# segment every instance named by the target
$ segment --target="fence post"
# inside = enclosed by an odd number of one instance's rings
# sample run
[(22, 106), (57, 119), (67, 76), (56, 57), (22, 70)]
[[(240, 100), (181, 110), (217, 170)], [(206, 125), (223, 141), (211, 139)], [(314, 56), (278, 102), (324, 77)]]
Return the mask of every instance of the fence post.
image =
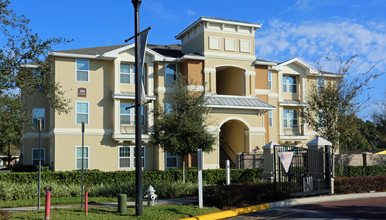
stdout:
[(202, 149), (198, 149), (197, 151), (198, 167), (198, 190), (199, 208), (203, 208), (203, 194), (202, 177), (203, 160), (202, 157)]
[(228, 160), (226, 160), (226, 185), (230, 185), (230, 161)]

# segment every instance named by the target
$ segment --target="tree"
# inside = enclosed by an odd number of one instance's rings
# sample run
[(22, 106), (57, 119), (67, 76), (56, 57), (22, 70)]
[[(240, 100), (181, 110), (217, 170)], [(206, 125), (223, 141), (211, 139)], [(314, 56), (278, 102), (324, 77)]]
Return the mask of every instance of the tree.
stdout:
[(1, 103), (0, 119), (1, 141), (4, 143), (19, 145), (23, 123), (31, 123), (30, 117), (31, 113), (26, 111), (26, 107), (22, 103), (21, 96), (28, 96), (37, 93), (43, 94), (47, 99), (53, 109), (60, 113), (68, 113), (70, 109), (68, 105), (70, 100), (64, 98), (64, 92), (60, 89), (60, 85), (53, 80), (52, 60), (48, 55), (54, 45), (70, 42), (62, 38), (52, 38), (45, 40), (40, 39), (37, 33), (33, 33), (28, 27), (29, 21), (24, 15), (19, 16), (12, 10), (8, 9), (10, 2), (9, 0), (0, 0), (0, 26), (1, 30), (0, 39), (0, 105)]
[(182, 170), (183, 182), (185, 182), (185, 156), (197, 152), (197, 149), (201, 149), (205, 152), (209, 152), (213, 150), (213, 145), (215, 141), (214, 137), (207, 129), (207, 125), (205, 122), (209, 109), (205, 107), (205, 97), (203, 93), (197, 92), (189, 92), (186, 88), (186, 79), (180, 73), (174, 87), (175, 92), (171, 95), (170, 102), (170, 111), (165, 111), (158, 107), (154, 110), (154, 130), (150, 138), (151, 145), (161, 147), (164, 151), (177, 154), (183, 158), (183, 168)]
[(372, 117), (372, 119), (376, 127), (376, 129), (379, 139), (379, 143), (377, 147), (384, 149), (386, 148), (386, 89), (383, 98), (383, 99), (379, 105), (379, 110), (373, 112)]
[(18, 146), (20, 141), (23, 121), (25, 122), (28, 114), (22, 108), (19, 95), (4, 95), (0, 101), (0, 111), (1, 109), (0, 118), (0, 134), (1, 132), (0, 141), (3, 148), (4, 149), (0, 149), (4, 152), (7, 151), (5, 148), (8, 144), (8, 160), (8, 165), (10, 165), (11, 159), (10, 148), (11, 144)]
[[(336, 80), (332, 82), (328, 82), (324, 90), (318, 91), (316, 84), (311, 90), (308, 95), (307, 101), (308, 103), (303, 116), (305, 121), (311, 128), (317, 132), (317, 134), (333, 143), (332, 150), (333, 155), (337, 150), (339, 145), (341, 150), (348, 150), (344, 149), (354, 141), (352, 140), (357, 140), (358, 129), (356, 116), (361, 107), (369, 98), (363, 100), (359, 95), (369, 88), (367, 83), (384, 73), (376, 74), (372, 73), (374, 66), (366, 72), (362, 74), (352, 74), (350, 69), (355, 60), (356, 54), (345, 61), (341, 56), (337, 58), (326, 58), (330, 61), (335, 61), (337, 64)], [(321, 76), (323, 77), (324, 72), (321, 72)]]
[[(68, 104), (70, 100), (63, 98), (64, 92), (60, 90), (60, 85), (53, 81), (52, 59), (48, 58), (48, 54), (56, 44), (71, 42), (62, 38), (50, 38), (46, 40), (41, 40), (37, 33), (33, 33), (28, 27), (29, 21), (24, 15), (19, 16), (12, 10), (8, 8), (10, 0), (0, 0), (0, 23), (1, 33), (0, 37), (1, 41), (0, 50), (0, 99), (6, 99), (6, 95), (23, 92), (23, 95), (30, 95), (36, 92), (41, 92), (46, 96), (51, 106), (59, 113), (63, 112), (68, 113), (69, 109)], [(37, 68), (26, 68), (30, 64)], [(41, 89), (36, 90), (37, 86)]]

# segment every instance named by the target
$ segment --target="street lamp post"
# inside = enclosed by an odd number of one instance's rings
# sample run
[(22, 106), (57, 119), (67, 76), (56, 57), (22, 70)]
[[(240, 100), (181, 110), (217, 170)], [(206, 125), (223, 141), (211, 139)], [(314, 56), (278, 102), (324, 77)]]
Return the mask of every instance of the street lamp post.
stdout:
[(131, 0), (134, 7), (135, 13), (135, 73), (135, 152), (136, 162), (135, 160), (136, 167), (135, 171), (136, 175), (136, 216), (142, 216), (143, 214), (142, 201), (143, 203), (142, 180), (142, 156), (141, 135), (141, 124), (140, 101), (141, 83), (141, 79), (140, 75), (142, 70), (142, 66), (140, 64), (140, 38), (138, 34), (140, 29), (139, 24), (139, 11), (140, 5), (142, 1), (140, 0)]

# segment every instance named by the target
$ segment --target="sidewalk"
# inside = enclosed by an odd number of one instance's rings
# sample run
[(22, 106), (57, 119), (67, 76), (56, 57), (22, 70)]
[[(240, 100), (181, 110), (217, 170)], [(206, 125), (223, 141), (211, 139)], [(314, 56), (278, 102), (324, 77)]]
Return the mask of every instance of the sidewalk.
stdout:
[(214, 213), (198, 216), (187, 218), (184, 220), (192, 220), (221, 219), (228, 218), (250, 213), (269, 209), (273, 208), (284, 207), (299, 205), (318, 203), (322, 202), (339, 201), (347, 200), (352, 199), (369, 198), (373, 198), (386, 197), (386, 192), (377, 192), (375, 193), (363, 193), (351, 194), (339, 195), (323, 196), (319, 196), (303, 198), (291, 199), (275, 202), (267, 203), (241, 208), (237, 208), (232, 210), (228, 210)]
[[(181, 205), (188, 204), (197, 203), (198, 200), (197, 197), (185, 197), (185, 198), (163, 199), (155, 201), (155, 205)], [(37, 210), (37, 206), (32, 206), (34, 207), (28, 207), (6, 208), (1, 208), (0, 210), (8, 211), (11, 212), (32, 211)], [(117, 207), (119, 203), (115, 202), (111, 202), (109, 203), (89, 203), (89, 207), (98, 206)], [(51, 209), (73, 208), (81, 207), (80, 206), (80, 204), (69, 204), (67, 205), (51, 205)], [(135, 207), (135, 201), (128, 201), (127, 204), (128, 207)], [(147, 201), (143, 199), (143, 206), (147, 206)], [(45, 206), (41, 204), (40, 209), (41, 210), (45, 210)]]

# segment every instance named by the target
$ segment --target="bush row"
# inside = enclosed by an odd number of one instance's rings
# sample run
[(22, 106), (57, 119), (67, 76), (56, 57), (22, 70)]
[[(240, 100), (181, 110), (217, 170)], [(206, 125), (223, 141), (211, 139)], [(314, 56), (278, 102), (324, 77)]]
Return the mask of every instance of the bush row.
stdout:
[(365, 176), (361, 177), (341, 177), (335, 178), (334, 187), (334, 189), (335, 193), (340, 194), (355, 193), (359, 193), (373, 191), (386, 191), (386, 176), (370, 176), (366, 177)]
[(266, 182), (266, 183), (245, 184), (239, 185), (232, 185), (226, 186), (222, 185), (216, 186), (210, 186), (204, 187), (203, 192), (205, 206), (216, 207), (221, 209), (235, 206), (239, 207), (243, 206), (254, 205), (262, 203), (270, 202), (274, 200), (274, 184)]
[[(84, 173), (84, 182), (86, 185), (123, 183), (128, 182), (135, 181), (135, 171), (126, 171), (104, 172), (97, 170), (86, 170)], [(81, 171), (48, 171), (42, 172), (41, 177), (43, 181), (54, 182), (56, 181), (65, 184), (80, 184), (81, 180)], [(181, 169), (172, 169), (165, 171), (143, 171), (143, 181), (151, 182), (162, 181), (167, 181), (172, 182), (181, 181), (182, 177)], [(231, 179), (232, 183), (248, 183), (261, 181), (262, 177), (263, 169), (260, 168), (256, 169), (231, 169)], [(0, 173), (0, 182), (8, 181), (22, 183), (30, 183), (38, 181), (38, 172), (12, 172), (10, 173)], [(203, 182), (208, 185), (223, 184), (225, 183), (226, 174), (224, 169), (213, 169), (209, 170), (203, 170)], [(186, 181), (195, 183), (197, 180), (197, 169), (186, 169)]]
[[(146, 190), (149, 185), (152, 185), (156, 191), (155, 193), (161, 198), (174, 198), (183, 195), (192, 194), (197, 191), (197, 184), (193, 183), (169, 182), (143, 182), (143, 195), (146, 195)], [(0, 182), (0, 201), (24, 199), (32, 199), (37, 198), (37, 183), (21, 183), (17, 184), (8, 182)], [(125, 194), (131, 197), (135, 197), (136, 192), (135, 189), (135, 182), (126, 182), (128, 183), (116, 184), (102, 184), (87, 186), (84, 187), (88, 189), (90, 197), (95, 197), (99, 196), (106, 197), (114, 197), (119, 194)], [(40, 194), (43, 198), (45, 194), (44, 187), (49, 186), (53, 187), (52, 193), (52, 197), (56, 198), (63, 197), (76, 197), (81, 195), (81, 184), (64, 184), (56, 182), (42, 182)]]
[(344, 174), (340, 175), (340, 168), (338, 165), (335, 169), (335, 176), (338, 177), (350, 177), (369, 176), (373, 176), (386, 175), (386, 166), (351, 166), (343, 167), (343, 173)]
[[(208, 186), (204, 187), (204, 202), (206, 206), (214, 206), (221, 209), (237, 206), (236, 207), (254, 205), (274, 201), (274, 183), (267, 183), (261, 183), (225, 186), (224, 185), (214, 186)], [(335, 178), (334, 192), (337, 194), (362, 193), (372, 191), (386, 191), (386, 175), (382, 176), (375, 176), (353, 177), (339, 177)]]

